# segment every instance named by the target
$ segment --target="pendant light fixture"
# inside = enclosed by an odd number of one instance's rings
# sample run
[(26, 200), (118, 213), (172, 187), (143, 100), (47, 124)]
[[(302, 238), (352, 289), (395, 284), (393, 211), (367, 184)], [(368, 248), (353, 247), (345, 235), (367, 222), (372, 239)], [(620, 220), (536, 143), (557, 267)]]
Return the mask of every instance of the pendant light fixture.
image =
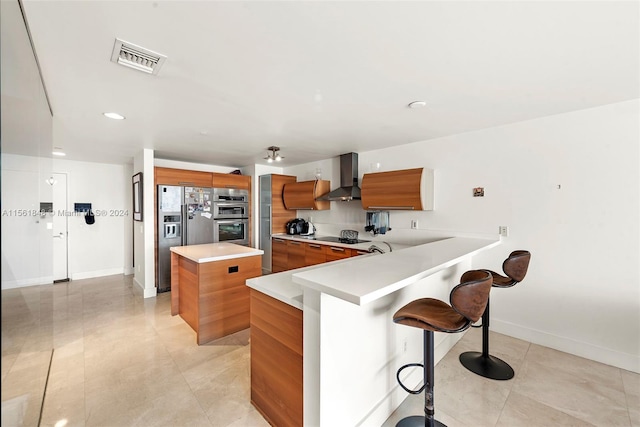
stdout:
[(269, 163), (273, 163), (271, 162), (276, 161), (278, 162), (285, 158), (279, 154), (279, 152), (280, 148), (276, 146), (271, 146), (267, 148), (268, 152), (268, 153), (267, 157), (263, 158)]

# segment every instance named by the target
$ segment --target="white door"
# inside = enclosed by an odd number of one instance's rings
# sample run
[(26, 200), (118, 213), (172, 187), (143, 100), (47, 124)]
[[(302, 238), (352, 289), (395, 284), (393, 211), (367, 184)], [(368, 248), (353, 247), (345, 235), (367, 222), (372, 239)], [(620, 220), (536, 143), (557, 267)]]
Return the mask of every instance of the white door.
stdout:
[(68, 208), (67, 201), (67, 175), (64, 173), (53, 173), (53, 177), (55, 181), (52, 187), (53, 191), (52, 197), (53, 201), (53, 274), (54, 282), (68, 280), (68, 226), (67, 222), (68, 216), (65, 214)]

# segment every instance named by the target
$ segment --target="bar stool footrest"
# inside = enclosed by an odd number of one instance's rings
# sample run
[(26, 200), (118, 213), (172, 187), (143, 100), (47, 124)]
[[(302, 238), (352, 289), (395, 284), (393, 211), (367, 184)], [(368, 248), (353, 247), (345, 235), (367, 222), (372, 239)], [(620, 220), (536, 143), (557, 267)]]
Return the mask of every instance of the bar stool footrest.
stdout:
[(422, 387), (416, 390), (412, 390), (406, 387), (402, 382), (400, 378), (400, 374), (405, 368), (412, 367), (420, 367), (424, 369), (424, 365), (419, 363), (411, 363), (403, 365), (401, 368), (398, 369), (396, 376), (398, 382), (401, 387), (407, 392), (411, 394), (420, 394), (424, 390), (426, 385), (424, 384), (423, 383)]

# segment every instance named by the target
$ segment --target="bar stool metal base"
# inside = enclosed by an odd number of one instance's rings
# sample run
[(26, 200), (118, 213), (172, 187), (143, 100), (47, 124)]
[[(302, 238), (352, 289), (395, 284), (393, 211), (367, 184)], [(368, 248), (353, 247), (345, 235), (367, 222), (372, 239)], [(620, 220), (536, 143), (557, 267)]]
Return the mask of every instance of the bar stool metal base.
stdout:
[(483, 377), (496, 380), (508, 380), (514, 378), (514, 371), (509, 364), (494, 356), (484, 354), (480, 352), (464, 352), (459, 357), (461, 364), (469, 370)]
[(406, 417), (399, 421), (396, 425), (396, 427), (447, 427), (446, 425), (436, 420), (433, 420), (433, 424), (429, 425), (428, 421), (426, 420), (425, 416), (409, 416), (411, 417)]

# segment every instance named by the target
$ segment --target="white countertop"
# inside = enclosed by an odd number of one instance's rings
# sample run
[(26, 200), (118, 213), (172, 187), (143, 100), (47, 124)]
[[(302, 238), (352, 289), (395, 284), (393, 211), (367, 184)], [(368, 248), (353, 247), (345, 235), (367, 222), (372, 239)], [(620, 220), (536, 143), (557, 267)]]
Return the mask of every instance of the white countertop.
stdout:
[(229, 243), (213, 243), (205, 244), (171, 247), (170, 251), (189, 259), (197, 263), (204, 263), (244, 257), (263, 255), (264, 251), (250, 247)]
[(359, 305), (366, 304), (400, 289), (414, 282), (455, 264), (464, 258), (498, 245), (500, 239), (490, 239), (454, 237), (382, 254), (363, 255), (323, 264), (258, 277), (247, 280), (247, 286), (302, 310), (302, 286), (306, 286)]
[(318, 266), (310, 266), (303, 268), (265, 275), (246, 280), (246, 285), (249, 287), (278, 300), (301, 310), (303, 309), (303, 293), (301, 285), (297, 284), (292, 281), (293, 272), (304, 271), (314, 268)]
[(488, 239), (454, 237), (372, 257), (351, 258), (349, 263), (321, 266), (307, 271), (295, 272), (292, 276), (293, 282), (359, 305), (366, 304), (396, 291), (423, 278), (456, 264), (464, 258), (501, 244), (499, 239)]
[[(327, 264), (315, 265), (261, 276), (249, 279), (245, 282), (247, 286), (292, 306), (302, 310), (303, 308), (303, 293), (302, 286), (292, 280), (292, 275), (295, 273), (303, 272), (312, 270)], [(352, 258), (346, 258), (330, 262), (330, 265), (344, 263), (354, 259)], [(364, 257), (375, 256), (378, 254), (366, 254), (358, 257)]]

